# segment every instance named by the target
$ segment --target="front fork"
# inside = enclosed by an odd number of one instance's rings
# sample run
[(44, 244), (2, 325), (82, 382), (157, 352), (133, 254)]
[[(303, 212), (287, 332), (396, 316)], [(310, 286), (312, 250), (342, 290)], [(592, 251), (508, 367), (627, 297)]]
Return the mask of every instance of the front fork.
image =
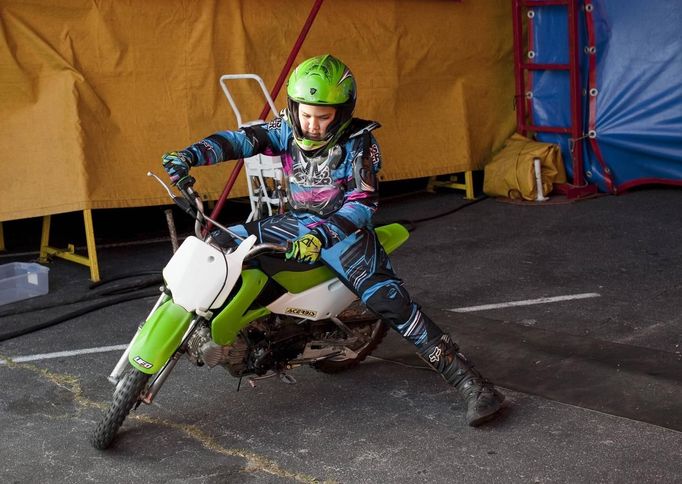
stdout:
[(154, 398), (166, 380), (177, 363), (183, 352), (181, 349), (186, 347), (186, 344), (189, 338), (197, 327), (204, 319), (201, 317), (195, 317), (192, 321), (181, 339), (181, 343), (178, 348), (162, 368), (154, 377), (148, 387), (147, 392), (143, 396), (141, 400), (146, 404), (151, 404)]
[[(177, 363), (181, 355), (180, 351), (176, 351), (153, 380), (149, 385), (147, 392), (143, 394), (142, 401), (146, 404), (151, 404), (154, 398)], [(189, 332), (190, 334), (195, 325), (194, 324), (190, 326)]]
[[(147, 392), (142, 396), (142, 401), (147, 404), (151, 404), (154, 398), (162, 386), (177, 363), (181, 355), (181, 351), (176, 351), (166, 363), (163, 367), (155, 376), (149, 385)], [(113, 384), (117, 384), (128, 365), (128, 361), (130, 350), (144, 323), (142, 323), (138, 328), (134, 336), (108, 378)], [(184, 334), (181, 340), (180, 348), (184, 347), (188, 339), (203, 318), (198, 317), (193, 320)], [(168, 295), (162, 294), (154, 306), (145, 320), (145, 323), (159, 307), (169, 299)]]

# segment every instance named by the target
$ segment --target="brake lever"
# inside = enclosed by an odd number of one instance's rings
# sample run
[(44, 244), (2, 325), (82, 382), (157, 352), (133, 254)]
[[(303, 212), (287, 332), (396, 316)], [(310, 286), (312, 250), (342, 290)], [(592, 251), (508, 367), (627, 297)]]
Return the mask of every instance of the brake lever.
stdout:
[(176, 198), (176, 197), (166, 183), (154, 173), (148, 170), (147, 175), (148, 176), (153, 177), (158, 183), (162, 185), (162, 187), (166, 190), (168, 194), (171, 199)]
[[(179, 190), (183, 191), (188, 198), (183, 197), (179, 197), (173, 193), (169, 186), (164, 183), (155, 173), (148, 171), (147, 176), (153, 177), (164, 188), (175, 205), (176, 205), (184, 212), (192, 217), (196, 218), (197, 213), (196, 208), (192, 205), (188, 199), (191, 195), (188, 189), (191, 190), (194, 179), (188, 181), (181, 186), (177, 186)], [(192, 180), (192, 183), (187, 183)]]

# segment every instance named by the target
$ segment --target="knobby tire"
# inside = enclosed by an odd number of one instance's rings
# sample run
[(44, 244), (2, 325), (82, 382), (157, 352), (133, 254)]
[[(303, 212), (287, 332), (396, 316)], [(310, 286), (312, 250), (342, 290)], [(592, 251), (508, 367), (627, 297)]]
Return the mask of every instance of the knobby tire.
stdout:
[(93, 446), (100, 450), (107, 449), (115, 439), (118, 430), (133, 407), (138, 401), (142, 392), (143, 391), (150, 376), (139, 371), (131, 367), (124, 375), (118, 385), (114, 393), (112, 402), (104, 417), (99, 423), (92, 435), (90, 441)]

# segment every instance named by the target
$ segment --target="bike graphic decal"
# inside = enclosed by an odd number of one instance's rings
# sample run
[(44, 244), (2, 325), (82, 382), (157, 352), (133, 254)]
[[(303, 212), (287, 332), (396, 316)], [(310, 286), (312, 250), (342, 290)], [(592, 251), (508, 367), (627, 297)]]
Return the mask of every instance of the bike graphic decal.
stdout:
[(146, 361), (139, 356), (136, 356), (134, 359), (135, 362), (141, 366), (147, 369), (148, 369), (152, 368), (153, 364)]
[(318, 312), (314, 311), (300, 308), (286, 308), (284, 313), (300, 316), (306, 317), (315, 318)]

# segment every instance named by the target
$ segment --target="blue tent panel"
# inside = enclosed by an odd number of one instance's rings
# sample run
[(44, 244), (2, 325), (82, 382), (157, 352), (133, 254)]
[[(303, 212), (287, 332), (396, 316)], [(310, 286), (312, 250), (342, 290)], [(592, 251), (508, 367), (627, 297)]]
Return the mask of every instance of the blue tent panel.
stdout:
[[(660, 0), (652, 3), (633, 0), (594, 0), (589, 2), (594, 8), (590, 16), (580, 18), (591, 22), (580, 33), (581, 70), (585, 92), (589, 91), (590, 81), (596, 82), (596, 108), (592, 115), (594, 126), (590, 126), (589, 93), (584, 99), (583, 132), (596, 131), (596, 138), (584, 144), (584, 168), (586, 179), (606, 192), (605, 165), (613, 181), (615, 190), (620, 191), (641, 184), (653, 183), (682, 184), (682, 29), (682, 0)], [(570, 126), (568, 73), (544, 72), (533, 74), (532, 116), (536, 125)], [(551, 63), (564, 63), (568, 57), (566, 8), (538, 7), (533, 22), (533, 43), (537, 56), (534, 62)], [(589, 47), (588, 33), (591, 28), (594, 35), (596, 52), (596, 69), (589, 73), (585, 47)], [(567, 136), (541, 134), (539, 140), (560, 143), (565, 159), (570, 160)], [(565, 164), (571, 177), (571, 163)]]

